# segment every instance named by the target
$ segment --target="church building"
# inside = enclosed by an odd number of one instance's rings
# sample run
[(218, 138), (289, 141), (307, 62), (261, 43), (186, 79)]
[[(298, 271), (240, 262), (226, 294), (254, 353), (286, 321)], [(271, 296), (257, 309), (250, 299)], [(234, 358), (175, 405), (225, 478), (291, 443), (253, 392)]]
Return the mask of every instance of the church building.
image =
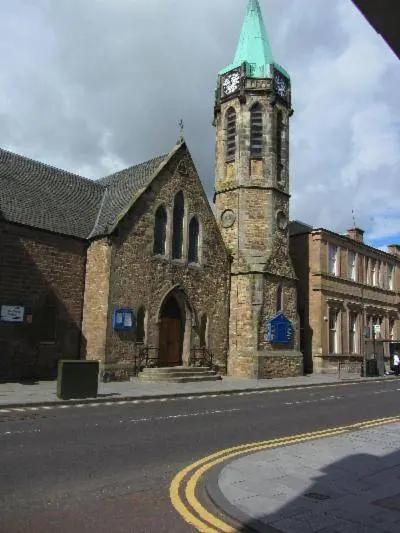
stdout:
[[(252, 378), (299, 376), (304, 372), (304, 353), (311, 360), (310, 346), (305, 348), (299, 316), (306, 317), (307, 294), (298, 277), (308, 269), (293, 264), (289, 249), (289, 124), (292, 113), (290, 76), (272, 54), (258, 0), (250, 0), (233, 61), (218, 73), (213, 117), (216, 137), (214, 207), (210, 206), (184, 138), (180, 138), (170, 152), (95, 181), (50, 166), (0, 148), (0, 380), (56, 377), (58, 360), (84, 358), (99, 361), (102, 380), (126, 380), (147, 368), (177, 367), (181, 368), (210, 367), (221, 375)], [(304, 300), (298, 302), (299, 285)]]

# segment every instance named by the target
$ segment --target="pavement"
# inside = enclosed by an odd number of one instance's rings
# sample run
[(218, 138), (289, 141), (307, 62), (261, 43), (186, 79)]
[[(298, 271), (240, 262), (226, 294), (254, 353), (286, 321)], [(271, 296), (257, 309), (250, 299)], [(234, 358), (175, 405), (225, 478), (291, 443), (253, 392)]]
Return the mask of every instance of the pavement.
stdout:
[(226, 515), (243, 525), (242, 531), (254, 531), (270, 533), (398, 533), (400, 529), (400, 421), (373, 428), (349, 432), (326, 438), (260, 451), (235, 460), (223, 467), (216, 480), (212, 475), (208, 478), (208, 492), (216, 506)]
[[(135, 379), (125, 382), (99, 383), (98, 396), (94, 399), (87, 399), (86, 401), (110, 402), (131, 399), (210, 394), (224, 394), (245, 391), (255, 391), (265, 389), (302, 387), (307, 386), (330, 385), (343, 382), (347, 379), (339, 380), (337, 374), (312, 374), (314, 375), (277, 379), (264, 379), (258, 380), (254, 379), (224, 378), (220, 381), (197, 383), (148, 383)], [(76, 399), (67, 401), (58, 399), (56, 395), (57, 381), (40, 381), (29, 383), (0, 383), (0, 407), (17, 407), (27, 405), (40, 405), (66, 403), (76, 403)], [(347, 380), (356, 382), (369, 381), (378, 379), (387, 380), (394, 379), (389, 376), (378, 378), (362, 378), (355, 376), (351, 376)]]

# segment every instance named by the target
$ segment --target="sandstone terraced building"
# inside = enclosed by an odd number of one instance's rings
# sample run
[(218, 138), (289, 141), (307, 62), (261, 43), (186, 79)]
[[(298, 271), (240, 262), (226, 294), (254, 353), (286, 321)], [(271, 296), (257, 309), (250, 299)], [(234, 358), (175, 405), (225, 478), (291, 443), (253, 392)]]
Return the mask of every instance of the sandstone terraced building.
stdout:
[[(246, 377), (294, 376), (310, 370), (323, 371), (331, 359), (324, 359), (327, 332), (321, 317), (330, 298), (326, 284), (338, 282), (340, 278), (319, 277), (325, 292), (311, 312), (306, 312), (305, 299), (316, 300), (307, 290), (310, 266), (303, 261), (322, 259), (325, 247), (299, 262), (298, 246), (290, 253), (288, 224), (290, 192), (289, 165), (289, 124), (292, 113), (290, 75), (273, 58), (258, 1), (250, 0), (233, 62), (218, 73), (214, 112), (216, 138), (214, 207), (212, 211), (185, 141), (181, 138), (169, 153), (94, 181), (0, 149), (0, 379), (54, 376), (58, 359), (81, 357), (100, 360), (104, 378), (127, 379), (144, 365), (183, 366), (214, 363), (223, 374)], [(368, 248), (368, 256), (385, 259), (386, 268), (393, 267), (394, 285), (383, 294), (370, 288), (368, 300), (371, 305), (377, 300), (388, 308), (385, 318), (389, 330), (394, 319), (393, 334), (398, 334), (398, 260), (393, 256)], [(339, 248), (344, 238), (325, 232)], [(313, 337), (307, 336), (306, 320), (312, 321)], [(345, 336), (345, 315), (341, 315), (343, 337)], [(355, 293), (351, 301), (355, 304), (360, 300)]]
[[(298, 280), (299, 310), (302, 350), (306, 372), (336, 372), (339, 361), (360, 361), (371, 354), (373, 336), (382, 347), (386, 360), (390, 356), (389, 343), (400, 339), (400, 322), (399, 318), (400, 302), (400, 245), (390, 245), (387, 252), (369, 246), (363, 242), (363, 231), (358, 228), (351, 228), (345, 236), (322, 228), (316, 229), (298, 222), (292, 222), (290, 226), (290, 250)], [(375, 352), (379, 349), (375, 345)]]

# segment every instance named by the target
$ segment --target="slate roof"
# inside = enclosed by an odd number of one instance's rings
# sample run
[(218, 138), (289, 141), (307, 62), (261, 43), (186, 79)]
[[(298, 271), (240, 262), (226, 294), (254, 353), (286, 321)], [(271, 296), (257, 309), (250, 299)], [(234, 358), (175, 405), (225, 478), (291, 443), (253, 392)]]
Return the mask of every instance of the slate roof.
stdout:
[(96, 221), (91, 232), (90, 237), (97, 236), (109, 232), (121, 214), (123, 214), (135, 197), (149, 184), (158, 168), (167, 159), (168, 153), (145, 162), (120, 171), (101, 179), (97, 182), (104, 188), (104, 192)]
[(118, 219), (128, 208), (134, 199), (150, 182), (159, 166), (167, 159), (170, 154), (163, 155), (113, 174), (97, 181), (90, 180), (77, 175), (4, 150), (0, 148), (0, 219), (70, 236), (86, 239), (110, 232)]

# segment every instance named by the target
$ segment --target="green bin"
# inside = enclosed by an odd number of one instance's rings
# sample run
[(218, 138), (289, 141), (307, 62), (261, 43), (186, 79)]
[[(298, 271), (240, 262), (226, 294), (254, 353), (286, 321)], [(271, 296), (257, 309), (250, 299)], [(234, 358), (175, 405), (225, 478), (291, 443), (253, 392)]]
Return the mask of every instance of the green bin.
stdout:
[(57, 388), (57, 397), (64, 400), (72, 399), (91, 398), (97, 397), (98, 387), (99, 361), (71, 360), (60, 360), (58, 363)]
[(378, 371), (377, 360), (375, 359), (369, 359), (364, 361), (364, 376), (367, 377), (374, 377), (378, 376)]

